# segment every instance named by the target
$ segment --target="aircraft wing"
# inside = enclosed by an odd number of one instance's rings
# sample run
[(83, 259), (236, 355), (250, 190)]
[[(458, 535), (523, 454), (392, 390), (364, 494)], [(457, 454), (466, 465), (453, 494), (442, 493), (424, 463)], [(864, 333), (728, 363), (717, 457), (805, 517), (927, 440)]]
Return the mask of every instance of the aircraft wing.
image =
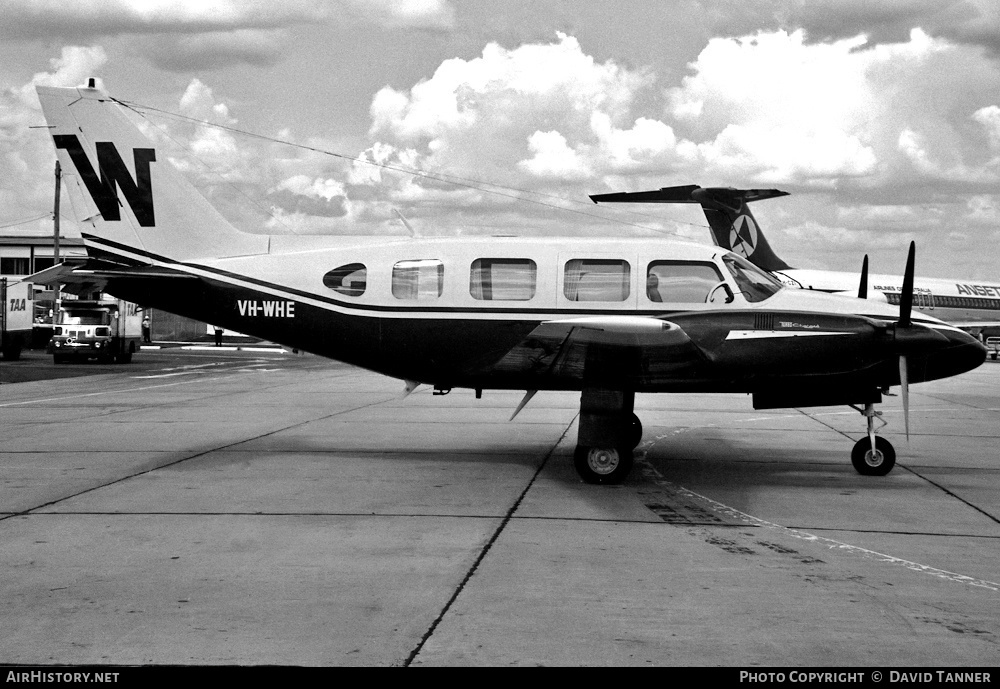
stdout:
[(494, 370), (526, 373), (578, 381), (584, 377), (590, 380), (598, 380), (603, 377), (620, 381), (624, 379), (636, 381), (654, 376), (665, 365), (673, 368), (692, 365), (705, 360), (706, 356), (679, 325), (659, 317), (606, 315), (554, 320), (541, 323), (518, 344), (493, 365)]

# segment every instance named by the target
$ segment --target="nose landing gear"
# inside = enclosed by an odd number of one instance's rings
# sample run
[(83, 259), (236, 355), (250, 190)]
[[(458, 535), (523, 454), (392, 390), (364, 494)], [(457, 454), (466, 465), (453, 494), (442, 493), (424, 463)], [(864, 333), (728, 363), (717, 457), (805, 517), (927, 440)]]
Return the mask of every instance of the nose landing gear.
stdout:
[(874, 421), (877, 419), (883, 427), (888, 424), (881, 418), (882, 412), (876, 411), (873, 403), (867, 403), (863, 410), (853, 405), (850, 405), (867, 418), (867, 435), (856, 443), (851, 454), (852, 464), (859, 474), (871, 476), (884, 476), (891, 471), (895, 463), (895, 452), (891, 443), (883, 437), (875, 435)]

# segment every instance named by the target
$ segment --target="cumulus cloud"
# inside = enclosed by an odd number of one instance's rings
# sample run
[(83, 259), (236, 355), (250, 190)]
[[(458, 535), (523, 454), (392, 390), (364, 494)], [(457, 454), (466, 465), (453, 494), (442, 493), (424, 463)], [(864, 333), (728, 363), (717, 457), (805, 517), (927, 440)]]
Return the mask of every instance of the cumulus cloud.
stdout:
[(477, 59), (454, 59), (443, 62), (433, 76), (404, 91), (387, 87), (376, 93), (371, 106), (372, 126), (369, 134), (389, 150), (411, 152), (412, 164), (428, 170), (445, 170), (453, 174), (532, 189), (542, 182), (558, 185), (569, 181), (593, 179), (598, 172), (638, 165), (672, 150), (673, 138), (669, 126), (644, 117), (628, 119), (639, 93), (652, 87), (656, 76), (647, 69), (626, 69), (609, 60), (601, 64), (585, 53), (576, 38), (560, 33), (553, 42), (522, 45), (512, 50), (491, 42)]
[(547, 176), (563, 178), (585, 178), (589, 176), (590, 172), (578, 153), (569, 147), (565, 137), (557, 131), (543, 132), (537, 131), (528, 138), (528, 146), (533, 155), (532, 159), (520, 161), (518, 165), (532, 174), (541, 177)]
[(682, 85), (667, 89), (669, 111), (698, 142), (701, 161), (718, 176), (776, 182), (828, 185), (840, 178), (871, 175), (876, 169), (879, 154), (874, 116), (890, 108), (880, 70), (891, 64), (895, 69), (920, 68), (922, 59), (944, 48), (917, 31), (908, 42), (865, 51), (866, 39), (860, 36), (825, 44), (808, 44), (804, 32), (777, 32), (734, 39), (712, 39), (690, 67), (692, 74), (683, 78)]

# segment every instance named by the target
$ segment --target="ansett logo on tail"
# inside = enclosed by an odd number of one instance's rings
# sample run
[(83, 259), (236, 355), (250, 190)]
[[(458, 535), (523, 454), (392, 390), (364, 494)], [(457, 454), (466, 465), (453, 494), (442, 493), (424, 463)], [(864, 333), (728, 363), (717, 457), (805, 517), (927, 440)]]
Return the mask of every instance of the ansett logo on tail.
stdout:
[(120, 221), (119, 187), (141, 226), (146, 227), (155, 226), (153, 198), (150, 180), (150, 163), (156, 160), (154, 148), (134, 148), (133, 154), (136, 177), (133, 179), (113, 143), (109, 142), (97, 142), (96, 146), (100, 179), (95, 171), (76, 135), (53, 135), (56, 148), (66, 150), (105, 221)]
[(732, 226), (729, 239), (731, 249), (733, 252), (748, 258), (753, 254), (757, 244), (758, 238), (757, 228), (752, 218), (745, 214), (737, 217)]

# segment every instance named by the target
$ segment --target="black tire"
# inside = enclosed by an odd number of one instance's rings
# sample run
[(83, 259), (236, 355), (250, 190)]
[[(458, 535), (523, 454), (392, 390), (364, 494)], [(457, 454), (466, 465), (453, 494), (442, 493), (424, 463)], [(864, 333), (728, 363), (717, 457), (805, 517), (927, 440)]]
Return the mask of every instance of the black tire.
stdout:
[(2, 349), (3, 358), (8, 361), (14, 361), (20, 359), (21, 351), (21, 347), (20, 343), (16, 343), (7, 346)]
[(55, 365), (64, 364), (68, 363), (68, 359), (66, 356), (59, 354), (53, 354), (53, 361)]
[(854, 467), (860, 474), (868, 476), (884, 476), (891, 471), (895, 463), (895, 451), (890, 442), (881, 436), (875, 436), (875, 451), (873, 455), (870, 438), (865, 436), (855, 444), (851, 456), (851, 460)]
[(623, 447), (615, 448), (597, 448), (577, 445), (574, 455), (574, 464), (578, 474), (584, 482), (592, 484), (617, 484), (624, 480), (631, 470), (633, 463), (632, 449)]

